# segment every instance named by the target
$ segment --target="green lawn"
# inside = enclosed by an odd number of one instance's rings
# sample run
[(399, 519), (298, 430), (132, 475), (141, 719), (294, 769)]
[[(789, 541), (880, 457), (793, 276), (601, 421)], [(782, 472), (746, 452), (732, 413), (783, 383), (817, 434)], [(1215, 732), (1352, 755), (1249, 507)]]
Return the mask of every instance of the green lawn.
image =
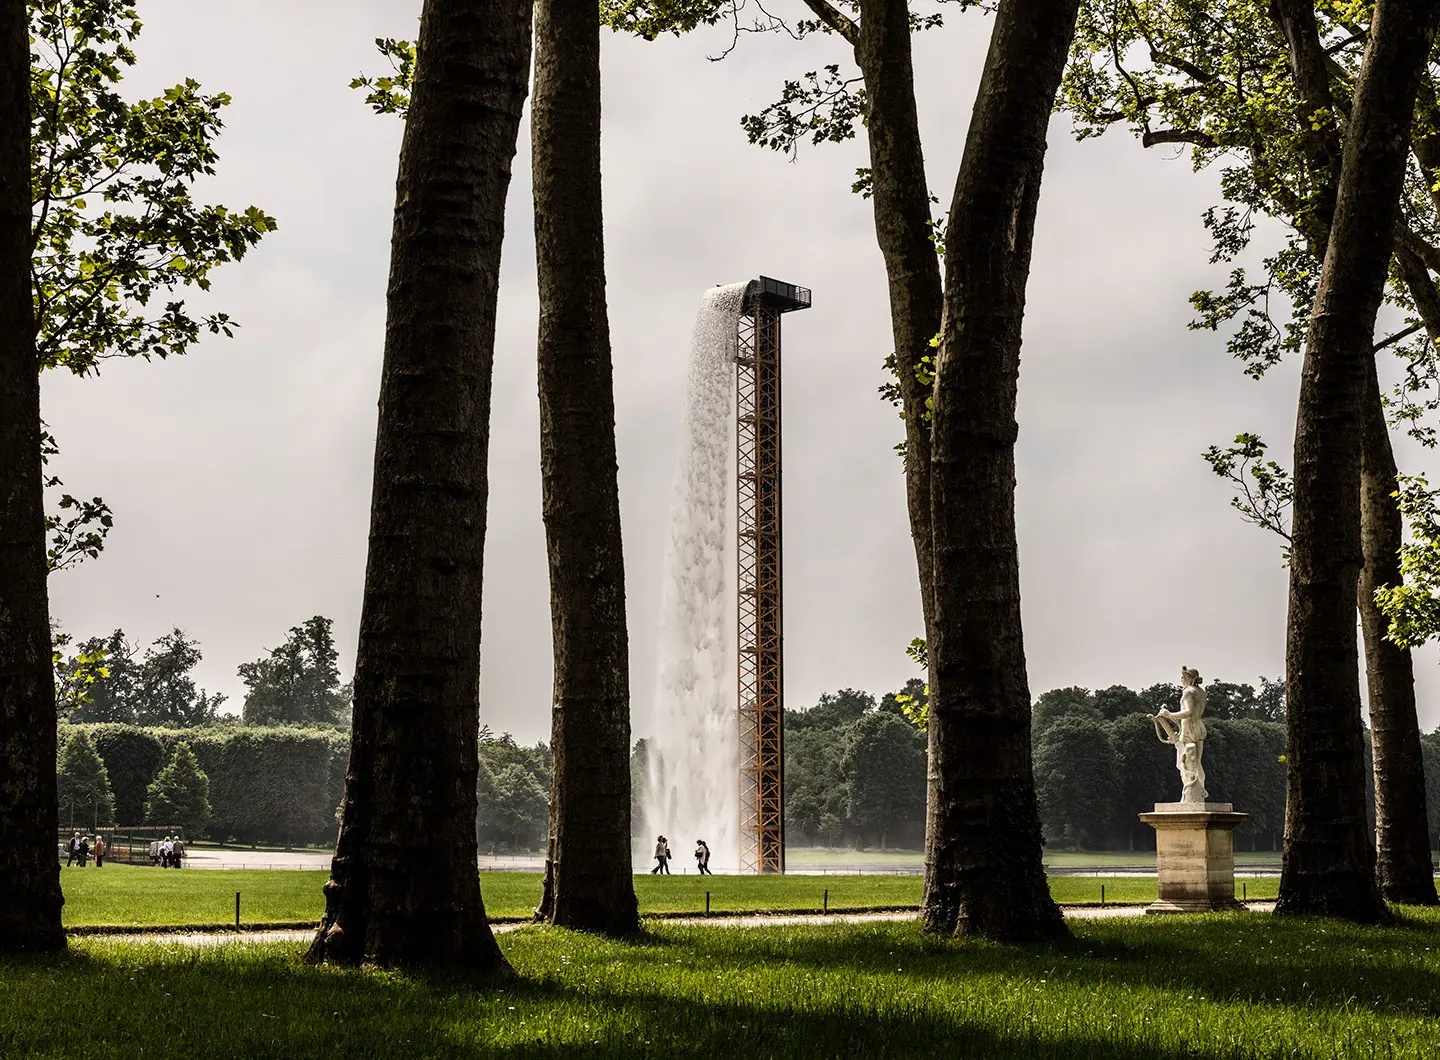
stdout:
[[(317, 920), (322, 908), (321, 889), (328, 874), (323, 871), (268, 871), (264, 870), (170, 871), (108, 864), (104, 869), (71, 869), (60, 872), (65, 895), (64, 922), (71, 928), (216, 925), (233, 923), (235, 892), (240, 890), (242, 924), (301, 923)], [(827, 905), (831, 910), (918, 905), (922, 880), (916, 876), (791, 876), (639, 877), (634, 880), (642, 914), (703, 914), (708, 890), (713, 913), (818, 910)], [(1155, 900), (1155, 877), (1104, 877), (1052, 876), (1051, 892), (1061, 904), (1099, 904), (1102, 886), (1106, 903), (1141, 903)], [(486, 872), (481, 875), (482, 892), (490, 917), (504, 920), (525, 919), (534, 909), (540, 896), (540, 875), (531, 873)], [(1278, 879), (1245, 880), (1248, 898), (1275, 898)]]
[(69, 955), (0, 960), (0, 1055), (45, 1060), (161, 1060), (198, 1051), (209, 1060), (248, 1057), (670, 1057), (700, 1058), (973, 1057), (1026, 1060), (1181, 1060), (1185, 1058), (1434, 1057), (1440, 1021), (1440, 915), (1426, 912), (1387, 930), (1241, 914), (1076, 923), (1073, 942), (1028, 948), (927, 939), (914, 924), (885, 923), (749, 929), (657, 925), (629, 943), (528, 926), (500, 938), (517, 975), (506, 979), (304, 967), (293, 944), (192, 950), (178, 944), (92, 939), (73, 941)]

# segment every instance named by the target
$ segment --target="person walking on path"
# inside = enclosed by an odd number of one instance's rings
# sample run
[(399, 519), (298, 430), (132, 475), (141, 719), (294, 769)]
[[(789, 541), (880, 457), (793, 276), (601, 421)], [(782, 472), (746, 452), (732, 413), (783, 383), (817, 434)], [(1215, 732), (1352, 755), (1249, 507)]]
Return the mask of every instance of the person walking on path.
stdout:
[(702, 839), (696, 839), (696, 845), (695, 856), (699, 873), (703, 875), (714, 875), (708, 867), (710, 857), (710, 851), (706, 842)]
[(66, 867), (70, 867), (79, 856), (81, 837), (79, 831), (75, 831), (67, 845), (67, 858)]
[(166, 835), (162, 841), (160, 846), (161, 856), (161, 864), (162, 868), (167, 869), (171, 867), (172, 863), (172, 858), (173, 844), (170, 836)]
[(94, 849), (95, 860), (97, 868), (102, 867), (104, 857), (107, 851), (107, 845), (104, 840), (102, 835), (97, 833)]
[(669, 874), (668, 863), (670, 852), (666, 838), (662, 835), (658, 835), (654, 855), (656, 863), (655, 867), (651, 870), (651, 874)]

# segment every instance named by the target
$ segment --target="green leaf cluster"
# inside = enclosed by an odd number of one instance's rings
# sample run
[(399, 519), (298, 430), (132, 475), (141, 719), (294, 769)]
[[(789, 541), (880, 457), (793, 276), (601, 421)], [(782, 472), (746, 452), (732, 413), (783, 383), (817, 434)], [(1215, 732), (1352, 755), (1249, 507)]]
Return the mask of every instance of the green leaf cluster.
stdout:
[(190, 78), (152, 98), (129, 102), (117, 92), (126, 70), (137, 61), (132, 46), (142, 28), (133, 0), (32, 0), (32, 268), (40, 368), (62, 367), (84, 376), (108, 357), (165, 357), (184, 353), (204, 333), (230, 335), (235, 325), (226, 313), (193, 314), (174, 292), (187, 286), (207, 291), (214, 268), (243, 257), (277, 222), (254, 205), (238, 210), (196, 202), (193, 185), (216, 171), (215, 142), (223, 126), (220, 111), (231, 101), (225, 93), (207, 94)]
[(402, 119), (408, 115), (411, 88), (413, 84), (416, 50), (414, 42), (395, 38), (375, 38), (376, 48), (391, 65), (391, 74), (378, 76), (361, 74), (350, 80), (349, 88), (366, 90), (365, 102), (378, 114), (398, 114)]

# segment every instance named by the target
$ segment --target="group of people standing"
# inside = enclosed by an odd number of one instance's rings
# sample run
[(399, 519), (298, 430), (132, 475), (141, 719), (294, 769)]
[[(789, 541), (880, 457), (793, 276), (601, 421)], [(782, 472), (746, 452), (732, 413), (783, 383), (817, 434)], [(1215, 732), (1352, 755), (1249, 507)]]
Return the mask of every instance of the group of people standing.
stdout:
[(102, 836), (97, 833), (92, 844), (89, 837), (76, 830), (66, 845), (67, 858), (66, 867), (79, 863), (79, 867), (85, 867), (93, 850), (96, 868), (101, 867), (107, 850), (107, 845)]
[[(110, 846), (99, 832), (92, 838), (77, 830), (65, 844), (66, 866), (86, 867), (93, 853), (96, 868), (102, 867)], [(178, 833), (150, 843), (149, 851), (152, 864), (164, 868), (179, 868), (186, 854), (184, 842)]]
[(152, 863), (156, 864), (165, 869), (181, 867), (181, 859), (185, 856), (184, 843), (178, 835), (174, 837), (166, 835), (163, 840), (151, 844), (151, 851)]
[[(672, 856), (667, 838), (662, 834), (657, 837), (654, 855), (656, 866), (651, 870), (651, 874), (670, 874), (669, 863)], [(699, 873), (703, 875), (714, 875), (709, 868), (710, 852), (709, 847), (703, 839), (697, 839), (694, 855), (696, 860)]]

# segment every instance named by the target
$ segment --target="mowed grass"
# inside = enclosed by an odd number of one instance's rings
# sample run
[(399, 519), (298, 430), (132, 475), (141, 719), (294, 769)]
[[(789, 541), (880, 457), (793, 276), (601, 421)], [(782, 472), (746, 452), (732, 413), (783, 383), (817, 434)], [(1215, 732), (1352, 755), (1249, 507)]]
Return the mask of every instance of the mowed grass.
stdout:
[[(323, 910), (324, 871), (186, 870), (174, 871), (113, 865), (100, 869), (62, 869), (61, 878), (66, 900), (62, 918), (68, 927), (177, 927), (234, 924), (236, 891), (241, 893), (241, 925), (314, 922)], [(917, 907), (921, 897), (921, 878), (914, 876), (736, 876), (688, 877), (639, 875), (634, 879), (641, 914), (703, 914), (708, 890), (711, 914)], [(1062, 877), (1050, 878), (1051, 893), (1059, 903), (1071, 905), (1101, 904), (1103, 886), (1106, 904), (1147, 903), (1156, 899), (1155, 877)], [(482, 872), (482, 894), (489, 917), (500, 920), (527, 919), (540, 901), (541, 877), (535, 873)], [(1247, 898), (1274, 899), (1278, 879), (1245, 880)]]
[[(177, 870), (107, 866), (102, 869), (62, 869), (61, 880), (66, 900), (62, 918), (68, 927), (124, 927), (234, 924), (236, 891), (241, 893), (241, 924), (304, 922), (316, 921), (323, 910), (322, 888), (328, 875), (325, 871)], [(704, 913), (708, 890), (712, 913), (820, 910), (828, 902), (831, 909), (917, 906), (920, 893), (920, 878), (883, 876), (775, 877), (736, 876), (686, 877), (641, 875), (634, 878), (641, 914)], [(487, 872), (481, 874), (482, 897), (489, 917), (502, 920), (528, 919), (540, 900), (542, 879), (539, 873)]]
[(1184, 1058), (1401, 1058), (1434, 1056), (1440, 1019), (1440, 914), (1410, 914), (1395, 928), (1361, 928), (1323, 921), (1283, 921), (1256, 913), (1075, 923), (1070, 942), (1028, 948), (936, 940), (913, 924), (879, 923), (745, 929), (655, 924), (638, 940), (618, 941), (530, 926), (499, 936), (516, 974), (505, 978), (306, 967), (293, 944), (195, 949), (176, 944), (104, 939), (73, 940), (68, 955), (0, 960), (0, 1056), (156, 1060), (197, 1052), (212, 1060), (234, 1057), (706, 1057), (975, 1057), (1034, 1060), (1180, 1060)]
[[(1154, 851), (1065, 851), (1045, 850), (1044, 861), (1047, 867), (1059, 869), (1094, 869), (1098, 870), (1123, 869), (1155, 869), (1156, 855)], [(1237, 865), (1279, 869), (1282, 861), (1281, 851), (1250, 851), (1236, 850), (1233, 855)]]

